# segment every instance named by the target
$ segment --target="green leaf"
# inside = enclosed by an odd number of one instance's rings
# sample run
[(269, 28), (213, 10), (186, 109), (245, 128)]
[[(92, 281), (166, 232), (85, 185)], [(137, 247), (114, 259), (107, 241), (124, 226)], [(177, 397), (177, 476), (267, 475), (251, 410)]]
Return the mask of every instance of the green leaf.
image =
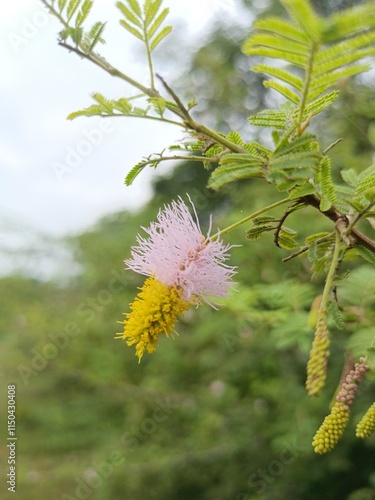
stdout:
[(314, 77), (317, 77), (333, 71), (337, 70), (343, 66), (353, 63), (357, 61), (366, 57), (371, 56), (375, 54), (375, 47), (370, 47), (352, 52), (337, 54), (330, 60), (323, 63), (317, 64), (314, 70)]
[(66, 6), (68, 0), (58, 0), (58, 7), (61, 14), (62, 12)]
[(319, 51), (316, 56), (314, 63), (318, 66), (334, 59), (340, 54), (347, 54), (351, 53), (353, 54), (360, 49), (365, 49), (366, 46), (371, 45), (375, 42), (375, 32), (373, 31), (369, 32), (365, 31), (365, 32), (351, 37)]
[(122, 18), (119, 23), (129, 32), (142, 41), (144, 41), (144, 37), (142, 33), (138, 31), (138, 30), (124, 20)]
[(152, 52), (166, 36), (172, 31), (172, 27), (170, 26), (166, 26), (160, 31), (152, 41), (150, 45), (150, 49)]
[(69, 37), (70, 37), (76, 45), (80, 45), (83, 35), (83, 28), (80, 27), (78, 28), (69, 27), (61, 32), (60, 31), (60, 35), (64, 40)]
[(311, 183), (307, 182), (306, 184), (300, 185), (295, 186), (290, 192), (289, 195), (289, 199), (294, 200), (302, 197), (307, 195), (314, 194), (316, 190), (314, 186)]
[(98, 43), (105, 43), (105, 41), (102, 37), (105, 27), (105, 23), (98, 22), (93, 25), (88, 35), (88, 52), (92, 52), (95, 47)]
[(375, 187), (375, 175), (372, 175), (362, 180), (358, 185), (356, 189), (356, 194), (361, 194), (365, 196), (366, 196), (366, 191), (371, 189)]
[(314, 242), (309, 246), (308, 253), (308, 260), (313, 263), (316, 263), (318, 259), (317, 254), (317, 246), (316, 242)]
[[(371, 176), (372, 178), (375, 174), (375, 165), (372, 165), (361, 172), (360, 172), (358, 176), (358, 180), (360, 183)], [(358, 189), (358, 186), (357, 187)]]
[(75, 23), (76, 27), (80, 27), (87, 18), (91, 10), (93, 4), (93, 0), (85, 0), (82, 6), (80, 11), (77, 16), (76, 21)]
[(358, 177), (356, 173), (353, 169), (349, 169), (347, 170), (342, 170), (340, 173), (344, 181), (348, 184), (353, 187), (356, 187), (358, 181)]
[(243, 47), (243, 52), (247, 55), (252, 55), (268, 57), (273, 58), (280, 60), (286, 61), (293, 64), (298, 67), (305, 69), (307, 68), (307, 61), (306, 57), (289, 52), (285, 52), (281, 50), (276, 49), (272, 49), (265, 47), (249, 47), (246, 41)]
[[(117, 2), (116, 5), (128, 22), (125, 23), (127, 24), (131, 23), (142, 29), (143, 27), (142, 22), (138, 16), (125, 5), (121, 2)], [(121, 19), (120, 22), (123, 26), (122, 20)]]
[(251, 116), (249, 118), (250, 123), (255, 126), (259, 126), (270, 127), (282, 130), (286, 129), (287, 114), (283, 112), (276, 110), (265, 110), (258, 113), (257, 115)]
[(246, 238), (253, 241), (259, 239), (264, 232), (274, 231), (276, 227), (273, 225), (261, 225), (263, 226), (259, 226), (253, 227), (251, 228), (246, 231)]
[(257, 142), (254, 141), (250, 143), (244, 143), (242, 144), (244, 148), (245, 149), (252, 155), (258, 158), (264, 159), (268, 159), (272, 153), (271, 150), (262, 145)]
[(92, 105), (87, 108), (70, 113), (67, 117), (68, 120), (72, 120), (78, 117), (83, 116), (93, 116), (102, 115), (103, 113), (103, 107), (97, 104), (96, 105)]
[(336, 71), (330, 74), (324, 74), (324, 76), (313, 78), (311, 84), (308, 96), (309, 101), (313, 100), (330, 87), (335, 84), (340, 80), (347, 77), (352, 76), (367, 71), (371, 67), (367, 64), (363, 64), (361, 65), (354, 65), (349, 67), (342, 70)]
[(153, 38), (152, 37), (165, 19), (168, 14), (169, 10), (168, 8), (165, 8), (161, 13), (155, 20), (152, 24), (147, 31), (148, 35), (149, 38)]
[(67, 8), (67, 22), (69, 22), (72, 18), (79, 7), (80, 3), (81, 5), (82, 0), (70, 0), (70, 1)]
[(320, 233), (315, 233), (306, 237), (305, 242), (306, 245), (309, 245), (329, 235), (332, 235), (332, 233), (326, 232), (318, 232)]
[(353, 270), (346, 280), (344, 280), (337, 283), (338, 293), (339, 299), (352, 305), (367, 306), (371, 305), (375, 303), (375, 268), (368, 265), (365, 265)]
[(345, 324), (343, 320), (341, 312), (336, 301), (334, 300), (333, 300), (329, 303), (328, 308), (328, 313), (329, 317), (331, 317), (336, 328), (342, 330), (345, 326)]
[(271, 159), (271, 164), (272, 168), (283, 169), (296, 170), (296, 174), (298, 175), (298, 170), (304, 167), (313, 167), (317, 166), (320, 158), (320, 154), (316, 152), (312, 151), (310, 152), (300, 152), (285, 154)]
[(164, 112), (166, 108), (166, 101), (162, 98), (149, 98), (148, 100), (153, 106), (158, 115), (163, 116)]
[(238, 145), (244, 146), (243, 145), (243, 141), (240, 135), (237, 131), (232, 131), (228, 133), (226, 137), (232, 142)]
[(364, 4), (355, 6), (346, 9), (342, 11), (336, 12), (325, 21), (323, 26), (324, 40), (327, 42), (331, 42), (339, 38), (343, 38), (356, 32), (361, 32), (370, 26), (374, 26), (375, 12), (375, 8), (373, 3), (366, 3)]
[(331, 208), (332, 204), (330, 201), (330, 200), (323, 196), (321, 196), (319, 208), (321, 212), (325, 212), (329, 210)]
[[(369, 68), (368, 64), (354, 64), (360, 60), (375, 53), (375, 21), (374, 8), (368, 9), (368, 20), (361, 10), (349, 9), (338, 16), (320, 17), (313, 11), (309, 0), (280, 0), (291, 17), (291, 22), (272, 17), (263, 19), (254, 23), (254, 32), (244, 43), (242, 49), (244, 54), (275, 58), (299, 69), (298, 78), (292, 70), (261, 64), (254, 67), (254, 72), (260, 72), (280, 80), (302, 94), (301, 97), (286, 86), (274, 81), (265, 81), (264, 85), (277, 91), (286, 99), (297, 106), (303, 106), (295, 117), (295, 125), (300, 131), (302, 123), (327, 108), (337, 97), (337, 91), (321, 95), (344, 78), (361, 73)], [(257, 126), (272, 126), (279, 129), (285, 129), (282, 121), (275, 117), (259, 115), (249, 120)], [(358, 25), (354, 25), (353, 32), (349, 28), (351, 14)], [(301, 68), (304, 74), (299, 76)], [(335, 29), (337, 34), (333, 36)]]
[(375, 254), (365, 247), (361, 245), (356, 245), (355, 248), (355, 250), (357, 254), (358, 255), (365, 260), (375, 266)]
[(109, 100), (99, 93), (94, 93), (93, 95), (92, 93), (92, 98), (99, 104), (102, 106), (103, 110), (104, 110), (109, 113), (112, 113), (114, 108), (112, 101)]
[[(242, 159), (237, 157), (241, 155), (231, 155), (233, 157), (231, 162), (227, 159), (226, 163), (220, 166), (214, 170), (208, 182), (208, 186), (213, 189), (218, 189), (224, 185), (229, 183), (243, 179), (247, 179), (255, 177), (262, 178), (263, 176), (263, 161), (257, 158), (253, 159), (250, 159), (250, 155), (242, 155)], [(221, 160), (223, 161), (225, 157)]]
[(252, 71), (260, 73), (264, 73), (277, 78), (292, 86), (299, 91), (303, 91), (303, 81), (299, 78), (284, 70), (263, 64), (259, 64), (259, 65), (252, 67)]
[(266, 17), (268, 18), (256, 20), (253, 25), (253, 28), (256, 29), (268, 31), (277, 34), (294, 41), (306, 44), (308, 44), (309, 41), (307, 37), (304, 33), (289, 22), (280, 18), (274, 17)]
[(269, 225), (271, 223), (276, 223), (279, 221), (273, 217), (267, 216), (262, 216), (260, 217), (256, 217), (256, 218), (252, 220), (252, 225), (255, 226)]
[(357, 360), (366, 353), (366, 349), (370, 346), (375, 335), (375, 328), (363, 328), (358, 330), (354, 333), (352, 335), (349, 339), (347, 343), (347, 348), (353, 355)]
[(316, 42), (320, 41), (320, 25), (319, 20), (317, 16), (311, 6), (309, 1), (303, 0), (281, 0), (281, 2), (284, 6), (288, 12), (290, 16), (294, 19), (299, 27), (308, 37), (310, 39)]
[(267, 80), (263, 82), (263, 84), (266, 88), (272, 88), (278, 92), (291, 102), (297, 105), (299, 105), (300, 101), (300, 97), (292, 91), (287, 87), (274, 81), (269, 81)]
[(144, 168), (144, 166), (142, 162), (140, 162), (140, 163), (134, 166), (128, 173), (125, 178), (125, 180), (124, 182), (126, 186), (130, 186), (138, 175), (141, 173)]
[(132, 106), (128, 100), (124, 98), (121, 98), (115, 101), (112, 101), (113, 108), (125, 114), (127, 114), (131, 113), (132, 109)]
[(263, 47), (273, 50), (275, 49), (292, 54), (306, 56), (306, 45), (283, 37), (278, 35), (272, 34), (268, 34), (260, 32), (256, 32), (246, 41), (244, 46), (246, 51), (252, 48)]
[(144, 8), (145, 20), (146, 26), (149, 26), (154, 19), (158, 12), (161, 6), (162, 2), (162, 0), (145, 0)]
[(280, 231), (278, 235), (278, 244), (283, 248), (288, 250), (292, 250), (298, 247), (297, 242), (296, 244), (295, 238), (297, 234), (296, 232), (290, 229), (283, 226)]
[(127, 0), (131, 8), (136, 15), (140, 18), (142, 17), (142, 12), (139, 4), (137, 0)]
[[(328, 201), (333, 205), (336, 201), (336, 196), (335, 187), (332, 180), (331, 173), (331, 162), (329, 156), (324, 156), (319, 165), (318, 175), (322, 193), (322, 199), (324, 199), (324, 204), (325, 208), (327, 205), (326, 201)], [(324, 211), (329, 209), (330, 207), (324, 209)]]
[(301, 136), (296, 138), (290, 142), (283, 143), (276, 148), (273, 154), (274, 157), (278, 157), (289, 153), (293, 153), (301, 151), (310, 151), (315, 152), (312, 154), (319, 156), (319, 154), (317, 151), (317, 147), (316, 136), (308, 133), (306, 133)]
[(339, 91), (335, 90), (327, 94), (326, 94), (312, 102), (309, 103), (305, 108), (304, 112), (305, 120), (309, 116), (318, 114), (329, 107), (339, 96)]

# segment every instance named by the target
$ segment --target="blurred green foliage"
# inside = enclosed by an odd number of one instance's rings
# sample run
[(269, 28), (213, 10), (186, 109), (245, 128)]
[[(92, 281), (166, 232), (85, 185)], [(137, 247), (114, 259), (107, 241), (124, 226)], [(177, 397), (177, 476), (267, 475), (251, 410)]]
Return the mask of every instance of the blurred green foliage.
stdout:
[[(314, 455), (310, 440), (326, 414), (339, 380), (348, 347), (356, 356), (374, 334), (374, 270), (369, 265), (358, 269), (337, 285), (350, 326), (342, 331), (331, 325), (333, 344), (327, 388), (320, 399), (308, 399), (305, 390), (305, 368), (313, 332), (309, 322), (310, 305), (323, 288), (320, 276), (311, 283), (307, 258), (280, 261), (289, 253), (274, 246), (270, 234), (255, 242), (246, 241), (244, 228), (235, 230), (227, 241), (240, 246), (233, 248), (231, 264), (238, 266), (237, 290), (216, 311), (207, 306), (189, 311), (178, 326), (178, 335), (160, 340), (155, 355), (145, 356), (139, 366), (133, 349), (113, 337), (142, 280), (140, 276), (123, 270), (123, 259), (128, 257), (140, 228), (155, 218), (160, 206), (183, 193), (190, 193), (205, 230), (213, 213), (213, 227), (224, 227), (274, 200), (264, 185), (256, 180), (214, 193), (205, 188), (209, 173), (193, 163), (179, 165), (170, 176), (155, 180), (153, 201), (138, 214), (123, 212), (104, 218), (95, 227), (69, 240), (83, 271), (67, 284), (44, 282), (18, 275), (0, 279), (2, 405), (6, 400), (6, 385), (15, 383), (17, 387), (17, 498), (36, 500), (44, 497), (65, 500), (92, 498), (96, 500), (267, 500), (290, 499), (375, 500), (374, 437), (364, 442), (355, 438), (354, 425), (374, 400), (374, 375), (361, 386), (349, 426), (339, 445), (325, 457)], [(374, 109), (369, 106), (373, 87), (357, 82), (343, 85), (341, 99), (322, 123), (328, 140), (341, 134), (347, 139), (337, 147), (335, 176), (344, 163), (359, 171), (370, 162)], [(225, 100), (231, 80), (233, 57), (237, 57), (232, 40), (222, 33), (214, 33), (206, 47), (229, 55), (220, 59), (221, 72), (204, 62), (205, 50), (199, 51), (193, 61), (210, 89), (210, 81), (225, 94), (218, 101)], [(318, 231), (329, 230), (329, 224), (311, 209), (293, 214), (287, 222), (303, 236), (313, 227)], [(241, 122), (240, 107), (235, 105), (232, 117), (227, 107), (224, 120)], [(0, 456), (1, 464), (6, 464), (7, 451), (3, 445)], [(242, 65), (237, 65), (238, 79), (246, 80)], [(245, 124), (248, 110), (244, 107), (242, 119)], [(364, 326), (358, 331), (359, 320)]]

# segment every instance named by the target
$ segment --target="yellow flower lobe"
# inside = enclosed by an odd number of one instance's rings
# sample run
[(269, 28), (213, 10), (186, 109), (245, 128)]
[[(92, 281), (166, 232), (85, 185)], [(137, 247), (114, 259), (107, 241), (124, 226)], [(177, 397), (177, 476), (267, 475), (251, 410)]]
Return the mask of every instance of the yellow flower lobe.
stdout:
[(149, 353), (153, 353), (158, 340), (158, 336), (162, 334), (167, 335), (171, 333), (179, 317), (195, 303), (194, 300), (188, 301), (181, 299), (182, 290), (175, 286), (169, 287), (161, 283), (153, 277), (149, 277), (144, 283), (139, 293), (130, 307), (132, 312), (125, 314), (124, 327), (124, 333), (118, 334), (118, 338), (124, 339), (129, 346), (135, 345), (136, 349), (136, 354), (140, 361), (146, 348)]

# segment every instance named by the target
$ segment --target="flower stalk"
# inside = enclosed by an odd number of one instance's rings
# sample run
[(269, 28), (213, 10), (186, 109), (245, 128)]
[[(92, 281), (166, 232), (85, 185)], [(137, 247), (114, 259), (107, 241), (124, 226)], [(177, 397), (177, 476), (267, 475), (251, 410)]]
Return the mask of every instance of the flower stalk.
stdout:
[(306, 390), (310, 396), (318, 396), (325, 384), (326, 379), (328, 359), (330, 354), (329, 349), (330, 344), (329, 333), (327, 322), (327, 307), (329, 299), (329, 295), (332, 289), (339, 257), (339, 252), (341, 239), (340, 234), (336, 229), (335, 236), (335, 244), (330, 267), (325, 284), (319, 308), (317, 312), (317, 321), (316, 328), (307, 366)]

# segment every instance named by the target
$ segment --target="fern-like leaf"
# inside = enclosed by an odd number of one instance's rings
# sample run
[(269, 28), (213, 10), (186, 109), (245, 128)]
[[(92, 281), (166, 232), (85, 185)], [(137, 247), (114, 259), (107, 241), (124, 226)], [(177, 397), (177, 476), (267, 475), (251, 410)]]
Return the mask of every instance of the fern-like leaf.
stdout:
[(251, 116), (249, 118), (250, 123), (255, 126), (270, 127), (281, 130), (285, 130), (287, 126), (287, 121), (288, 115), (284, 112), (277, 110), (265, 110), (258, 113), (257, 115)]
[(134, 13), (140, 18), (141, 18), (142, 14), (141, 8), (137, 0), (128, 0), (129, 5)]
[(166, 36), (172, 31), (172, 27), (171, 26), (167, 26), (163, 28), (153, 39), (150, 45), (150, 50), (153, 51)]
[(254, 29), (260, 30), (273, 33), (284, 37), (291, 40), (307, 45), (309, 41), (308, 37), (306, 36), (304, 32), (297, 28), (291, 23), (283, 19), (271, 16), (263, 19), (256, 20), (253, 26)]
[[(254, 71), (261, 72), (282, 82), (265, 80), (264, 85), (277, 91), (289, 101), (298, 106), (298, 112), (295, 127), (299, 135), (303, 129), (302, 123), (312, 115), (317, 114), (330, 105), (338, 95), (330, 90), (340, 79), (355, 75), (369, 69), (368, 65), (358, 61), (375, 53), (375, 7), (366, 5), (344, 11), (327, 18), (320, 17), (314, 11), (309, 0), (280, 0), (289, 14), (291, 20), (281, 20), (271, 17), (255, 22), (253, 34), (244, 42), (243, 49), (244, 54), (274, 58), (288, 63), (287, 69), (263, 64), (255, 66)], [(262, 121), (261, 115), (253, 122), (267, 127), (267, 119)], [(350, 20), (353, 16), (353, 31), (350, 30)]]
[(293, 188), (290, 190), (289, 197), (290, 200), (295, 200), (307, 195), (314, 194), (315, 192), (315, 188), (311, 183), (307, 182), (301, 185), (297, 185)]
[(328, 209), (326, 203), (324, 210), (328, 210), (329, 207), (336, 202), (336, 196), (335, 187), (332, 180), (331, 173), (331, 164), (329, 156), (324, 156), (319, 165), (319, 169), (317, 177), (318, 177), (320, 184), (322, 193), (322, 197), (326, 199), (329, 203)]
[(153, 22), (151, 26), (149, 27), (148, 31), (148, 35), (151, 39), (153, 37), (155, 33), (159, 28), (165, 19), (168, 14), (168, 9), (164, 9), (159, 15)]
[(343, 320), (341, 312), (336, 301), (334, 300), (329, 303), (328, 308), (328, 315), (332, 320), (336, 328), (341, 330), (345, 327), (345, 323)]
[(374, 266), (375, 266), (375, 254), (365, 247), (361, 245), (356, 245), (355, 248), (356, 253), (363, 259), (368, 262)]
[(287, 99), (293, 103), (297, 105), (299, 105), (300, 101), (300, 97), (284, 85), (278, 83), (278, 82), (266, 80), (263, 85), (268, 88), (272, 88), (278, 92)]
[(140, 162), (132, 168), (128, 173), (125, 178), (125, 180), (124, 182), (126, 186), (130, 186), (138, 175), (141, 173), (145, 166), (144, 167), (144, 162)]
[(295, 240), (296, 236), (297, 236), (297, 232), (291, 229), (284, 226), (283, 225), (280, 231), (279, 230), (277, 241), (279, 246), (287, 250), (291, 250), (295, 249), (299, 246), (298, 245)]
[(150, 25), (157, 15), (161, 6), (162, 2), (162, 0), (146, 0), (144, 6), (145, 20), (146, 26), (150, 26)]
[(83, 0), (70, 0), (70, 1), (67, 7), (67, 21), (69, 22), (72, 18), (79, 7), (82, 1)]
[(119, 22), (127, 31), (146, 44), (147, 50), (150, 54), (170, 32), (173, 28), (170, 26), (161, 27), (170, 10), (166, 7), (160, 12), (162, 0), (145, 0), (142, 10), (137, 0), (126, 0), (127, 4), (119, 1), (115, 4), (124, 16)]
[(75, 23), (76, 27), (80, 27), (87, 18), (91, 10), (93, 5), (93, 1), (91, 0), (84, 0), (84, 1), (80, 10), (77, 15)]
[(344, 181), (348, 184), (353, 187), (356, 187), (358, 182), (358, 177), (354, 170), (352, 169), (347, 169), (349, 170), (345, 170), (341, 171), (341, 175)]
[(58, 0), (58, 6), (60, 14), (62, 13), (65, 8), (68, 1), (69, 0)]
[(300, 78), (293, 75), (289, 72), (284, 70), (263, 64), (256, 65), (252, 69), (254, 72), (263, 73), (277, 78), (281, 80), (290, 85), (299, 91), (303, 91), (303, 82)]
[(118, 1), (116, 4), (117, 7), (121, 12), (127, 21), (125, 24), (129, 25), (129, 23), (134, 25), (141, 29), (143, 28), (143, 26), (141, 17), (142, 16), (137, 14), (137, 11), (134, 12), (131, 8), (129, 8), (122, 2)]
[(256, 178), (263, 178), (263, 168), (265, 160), (261, 157), (257, 157), (252, 155), (228, 154), (221, 159), (220, 166), (215, 169), (211, 175), (208, 184), (209, 187), (213, 189), (217, 189), (229, 183), (243, 179)]
[(102, 37), (105, 27), (105, 23), (98, 22), (93, 25), (93, 26), (88, 34), (88, 35), (87, 39), (89, 43), (88, 52), (92, 52), (97, 44), (100, 43), (105, 43), (105, 41)]

